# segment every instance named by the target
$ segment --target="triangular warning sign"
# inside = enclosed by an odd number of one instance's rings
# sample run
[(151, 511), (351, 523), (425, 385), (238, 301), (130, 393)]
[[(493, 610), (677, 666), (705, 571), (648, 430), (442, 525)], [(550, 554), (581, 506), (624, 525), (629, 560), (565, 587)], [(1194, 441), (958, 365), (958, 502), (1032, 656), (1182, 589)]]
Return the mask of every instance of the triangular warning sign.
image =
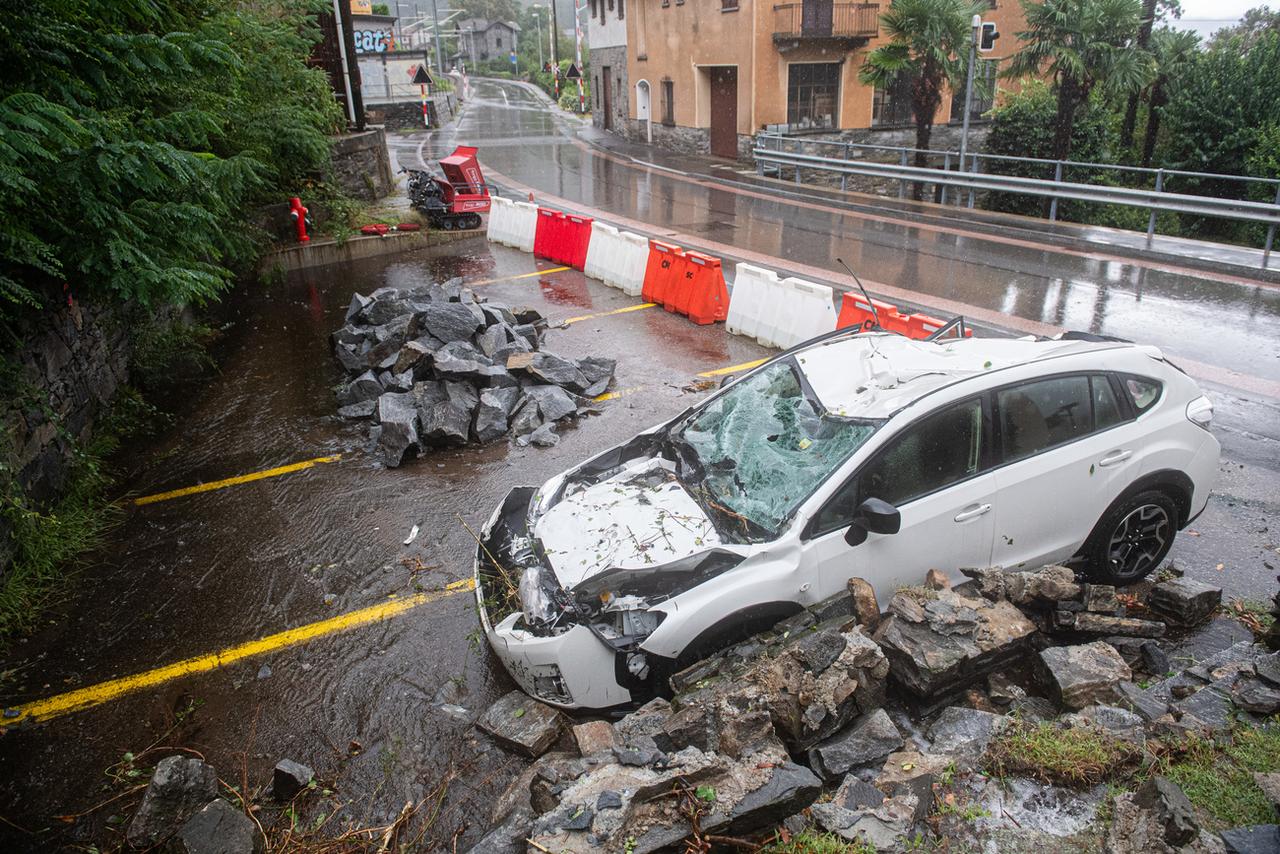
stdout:
[(432, 77), (423, 65), (419, 65), (412, 79), (412, 83), (421, 85), (425, 84), (429, 85), (434, 83)]
[(581, 79), (581, 74), (575, 63), (572, 62), (565, 73), (565, 77), (572, 80), (577, 79)]

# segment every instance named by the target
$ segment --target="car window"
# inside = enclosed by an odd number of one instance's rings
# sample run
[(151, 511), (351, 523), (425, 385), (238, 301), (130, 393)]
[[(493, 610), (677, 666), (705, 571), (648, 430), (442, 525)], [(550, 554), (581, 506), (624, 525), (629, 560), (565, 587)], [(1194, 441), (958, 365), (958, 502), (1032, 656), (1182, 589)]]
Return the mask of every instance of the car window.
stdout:
[(1080, 375), (1054, 378), (1000, 390), (997, 395), (1005, 463), (1027, 458), (1039, 452), (1074, 440), (1092, 431), (1092, 401), (1089, 377)]
[(1090, 376), (1090, 382), (1093, 392), (1094, 430), (1102, 430), (1124, 421), (1124, 416), (1120, 409), (1112, 384), (1106, 376)]
[(898, 506), (976, 474), (982, 466), (982, 435), (983, 423), (981, 399), (975, 398), (927, 417), (909, 427), (880, 452), (834, 495), (819, 512), (813, 528), (815, 535), (847, 526), (857, 506), (868, 497), (876, 497)]
[(1140, 414), (1149, 409), (1159, 398), (1163, 387), (1158, 381), (1148, 378), (1133, 376), (1124, 377), (1123, 383), (1131, 398), (1135, 411)]
[(702, 477), (684, 484), (694, 497), (729, 519), (745, 520), (768, 535), (775, 535), (797, 506), (806, 499), (875, 432), (880, 422), (861, 421), (830, 414), (807, 392), (791, 359), (781, 360), (736, 383), (689, 418), (679, 435), (697, 459)]

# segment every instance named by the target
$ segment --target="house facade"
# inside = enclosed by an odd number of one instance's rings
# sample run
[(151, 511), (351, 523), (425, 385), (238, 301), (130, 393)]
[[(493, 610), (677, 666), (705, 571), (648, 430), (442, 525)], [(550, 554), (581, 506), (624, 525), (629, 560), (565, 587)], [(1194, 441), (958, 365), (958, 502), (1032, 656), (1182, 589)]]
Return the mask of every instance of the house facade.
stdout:
[(627, 0), (587, 0), (587, 43), (590, 47), (592, 110), (593, 124), (603, 129), (625, 133), (631, 113), (630, 104), (627, 44)]
[[(893, 144), (909, 139), (906, 134), (876, 134), (914, 127), (909, 103), (910, 81), (904, 77), (884, 88), (865, 86), (857, 78), (867, 52), (889, 40), (881, 33), (879, 17), (889, 4), (816, 0), (777, 3), (758, 0), (627, 0), (624, 16), (619, 7), (619, 18), (624, 23), (629, 87), (626, 122), (615, 121), (615, 130), (630, 138), (651, 141), (674, 149), (736, 157), (748, 153), (752, 134), (763, 129), (804, 134), (867, 131), (869, 136), (893, 136)], [(994, 51), (981, 57), (978, 72), (994, 79), (1002, 58), (1016, 51), (1015, 32), (1026, 27), (1018, 0), (993, 0), (982, 19), (996, 23), (1001, 34)], [(935, 119), (937, 126), (961, 122), (964, 92), (947, 93)], [(979, 115), (990, 107), (990, 99), (975, 98), (973, 114)], [(599, 64), (593, 43), (593, 66)]]
[(461, 59), (471, 65), (492, 60), (506, 60), (512, 52), (516, 52), (519, 26), (513, 22), (491, 21), (479, 18), (461, 20), (458, 25), (459, 52)]

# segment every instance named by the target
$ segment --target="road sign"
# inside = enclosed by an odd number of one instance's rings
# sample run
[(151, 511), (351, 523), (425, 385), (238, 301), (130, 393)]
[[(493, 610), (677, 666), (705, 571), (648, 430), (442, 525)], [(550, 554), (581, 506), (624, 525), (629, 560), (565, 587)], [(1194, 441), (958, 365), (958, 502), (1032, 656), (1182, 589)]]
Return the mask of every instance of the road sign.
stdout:
[(419, 85), (433, 85), (434, 81), (429, 73), (423, 65), (419, 64), (416, 69), (413, 75), (412, 83)]
[(580, 80), (582, 76), (576, 64), (572, 62), (565, 73), (566, 79), (575, 80)]
[(515, 51), (511, 51), (509, 55), (509, 59), (512, 65), (514, 66), (518, 65), (517, 59), (517, 55)]

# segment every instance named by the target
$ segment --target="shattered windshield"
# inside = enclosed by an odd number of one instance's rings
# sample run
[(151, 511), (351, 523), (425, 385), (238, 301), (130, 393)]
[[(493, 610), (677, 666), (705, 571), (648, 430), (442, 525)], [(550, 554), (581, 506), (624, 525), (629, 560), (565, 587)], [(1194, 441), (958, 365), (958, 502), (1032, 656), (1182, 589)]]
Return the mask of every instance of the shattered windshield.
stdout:
[(880, 423), (837, 417), (825, 411), (816, 399), (809, 396), (791, 359), (774, 363), (733, 386), (688, 420), (680, 437), (696, 457), (703, 474), (699, 484), (686, 484), (692, 493), (729, 517), (773, 537), (799, 504), (875, 432)]

